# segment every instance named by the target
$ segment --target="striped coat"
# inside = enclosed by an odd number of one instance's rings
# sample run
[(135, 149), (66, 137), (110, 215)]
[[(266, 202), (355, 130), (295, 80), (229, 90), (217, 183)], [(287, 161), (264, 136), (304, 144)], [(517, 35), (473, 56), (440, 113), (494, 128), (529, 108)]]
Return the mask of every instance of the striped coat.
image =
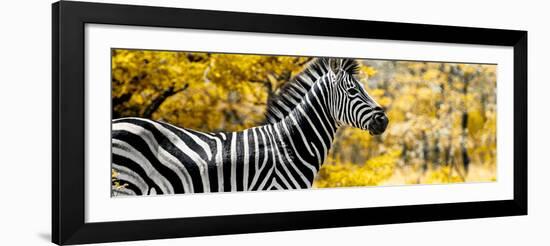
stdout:
[[(123, 186), (113, 186), (113, 195), (144, 195), (186, 193), (244, 191), (293, 189), (309, 188), (327, 155), (337, 129), (340, 125), (350, 125), (368, 130), (375, 134), (382, 133), (388, 123), (384, 113), (353, 77), (355, 67), (346, 67), (346, 62), (340, 62), (331, 68), (328, 60), (324, 59), (316, 62), (308, 68), (324, 67), (317, 71), (315, 77), (307, 75), (309, 83), (305, 84), (300, 76), (281, 90), (280, 95), (292, 95), (287, 97), (280, 96), (269, 103), (272, 110), (268, 109), (267, 124), (237, 132), (206, 133), (178, 127), (162, 122), (139, 118), (125, 118), (113, 120), (112, 145), (112, 167)], [(360, 94), (351, 95), (350, 88), (357, 90)], [(380, 123), (380, 116), (387, 122)], [(344, 71), (337, 73), (333, 70)], [(362, 115), (348, 115), (353, 113)]]

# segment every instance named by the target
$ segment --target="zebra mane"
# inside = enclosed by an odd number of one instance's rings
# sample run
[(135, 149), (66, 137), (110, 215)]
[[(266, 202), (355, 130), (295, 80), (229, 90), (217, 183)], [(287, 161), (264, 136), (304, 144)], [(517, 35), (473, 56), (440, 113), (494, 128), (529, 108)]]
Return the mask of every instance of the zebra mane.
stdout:
[(318, 78), (324, 75), (331, 70), (336, 71), (341, 70), (350, 75), (356, 75), (359, 68), (359, 64), (355, 59), (341, 58), (317, 58), (308, 63), (305, 69), (287, 82), (276, 91), (269, 99), (267, 103), (267, 108), (265, 122), (270, 124), (278, 122), (289, 114), (302, 100)]

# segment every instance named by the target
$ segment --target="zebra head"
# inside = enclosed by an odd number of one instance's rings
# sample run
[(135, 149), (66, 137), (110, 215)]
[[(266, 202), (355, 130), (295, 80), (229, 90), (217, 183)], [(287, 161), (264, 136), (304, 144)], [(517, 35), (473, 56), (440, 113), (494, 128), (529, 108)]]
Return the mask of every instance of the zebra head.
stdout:
[(388, 118), (384, 111), (380, 106), (367, 92), (362, 84), (358, 80), (356, 76), (358, 64), (355, 60), (347, 59), (330, 59), (330, 67), (332, 71), (332, 83), (334, 91), (333, 95), (333, 104), (332, 113), (338, 125), (347, 125), (369, 131), (371, 135), (378, 135), (384, 132), (388, 124)]

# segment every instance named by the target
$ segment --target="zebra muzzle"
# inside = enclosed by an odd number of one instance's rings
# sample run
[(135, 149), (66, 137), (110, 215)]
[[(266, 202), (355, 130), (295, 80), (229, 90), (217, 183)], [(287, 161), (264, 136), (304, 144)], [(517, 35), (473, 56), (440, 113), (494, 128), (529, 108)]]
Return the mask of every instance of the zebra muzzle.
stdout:
[(389, 122), (389, 121), (385, 113), (381, 112), (374, 115), (372, 121), (368, 130), (371, 135), (378, 135), (383, 133), (386, 129)]

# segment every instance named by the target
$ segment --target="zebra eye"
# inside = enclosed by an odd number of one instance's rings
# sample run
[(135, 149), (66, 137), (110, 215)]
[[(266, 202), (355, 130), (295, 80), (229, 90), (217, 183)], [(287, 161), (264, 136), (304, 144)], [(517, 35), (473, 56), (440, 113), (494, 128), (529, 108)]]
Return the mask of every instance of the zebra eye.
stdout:
[(359, 91), (355, 88), (349, 88), (347, 91), (349, 95), (353, 96), (359, 93)]

